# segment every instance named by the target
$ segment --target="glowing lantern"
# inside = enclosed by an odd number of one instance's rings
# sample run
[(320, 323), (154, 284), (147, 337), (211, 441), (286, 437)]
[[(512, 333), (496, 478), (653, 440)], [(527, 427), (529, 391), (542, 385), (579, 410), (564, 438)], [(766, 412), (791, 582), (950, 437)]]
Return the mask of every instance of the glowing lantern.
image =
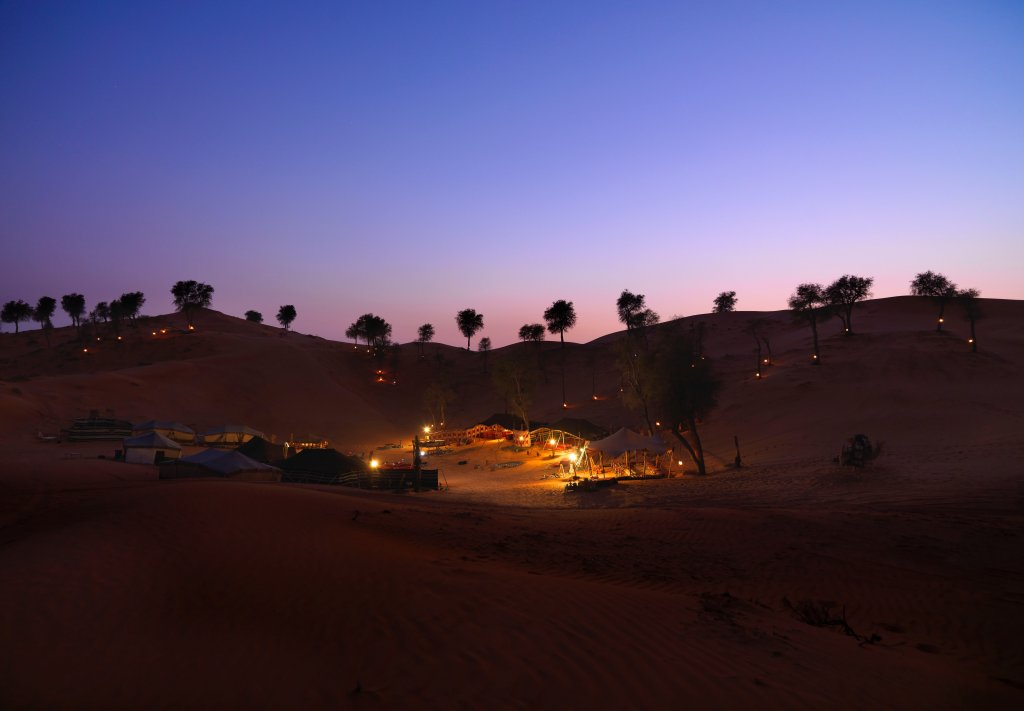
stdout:
[(370, 463), (370, 467), (375, 469), (379, 467), (380, 462), (376, 459), (371, 459)]

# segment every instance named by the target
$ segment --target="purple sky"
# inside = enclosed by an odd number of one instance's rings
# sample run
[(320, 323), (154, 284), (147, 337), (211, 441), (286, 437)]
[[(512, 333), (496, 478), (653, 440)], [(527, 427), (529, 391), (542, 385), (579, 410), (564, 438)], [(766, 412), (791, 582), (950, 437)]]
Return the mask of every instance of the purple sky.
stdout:
[(442, 343), (464, 343), (453, 322), (456, 311), (471, 306), (485, 315), (484, 335), (503, 346), (557, 298), (574, 300), (580, 319), (569, 340), (586, 341), (619, 328), (613, 303), (623, 288), (642, 293), (663, 318), (707, 312), (718, 291), (736, 290), (740, 309), (780, 309), (800, 281), (830, 281), (846, 272), (875, 277), (875, 296), (903, 295), (913, 274), (930, 268), (992, 297), (1024, 299), (1024, 4), (981, 0), (958, 2), (424, 2), (222, 3), (42, 3), (25, 0), (0, 4), (0, 301), (82, 292), (90, 306), (136, 289), (147, 293), (146, 313), (170, 311), (170, 284), (192, 278), (215, 286), (214, 308), (237, 315), (256, 308), (271, 322), (280, 304), (297, 306), (296, 330), (337, 339), (359, 314), (372, 310), (392, 322), (396, 340), (411, 340), (419, 323), (432, 322)]

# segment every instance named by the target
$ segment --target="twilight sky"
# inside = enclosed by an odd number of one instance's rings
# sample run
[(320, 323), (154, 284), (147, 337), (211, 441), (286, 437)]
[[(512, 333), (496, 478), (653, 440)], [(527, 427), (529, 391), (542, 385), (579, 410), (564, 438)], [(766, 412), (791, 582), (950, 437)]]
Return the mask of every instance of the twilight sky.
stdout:
[(170, 284), (192, 278), (215, 286), (214, 308), (235, 315), (259, 309), (269, 323), (282, 303), (297, 306), (296, 330), (339, 339), (356, 316), (371, 310), (392, 322), (396, 340), (412, 340), (419, 323), (432, 322), (439, 341), (460, 345), (453, 315), (468, 306), (485, 314), (484, 336), (503, 346), (556, 299), (574, 300), (580, 321), (568, 339), (584, 342), (619, 328), (613, 303), (623, 288), (642, 293), (662, 318), (708, 312), (718, 291), (737, 290), (740, 310), (780, 309), (800, 281), (830, 281), (846, 272), (875, 277), (875, 296), (903, 295), (913, 274), (932, 268), (991, 297), (1024, 299), (1024, 4), (1012, 0), (801, 2), (486, 2), (76, 2), (12, 0), (0, 7), (0, 301), (83, 292), (89, 306), (131, 290), (147, 293), (146, 314), (170, 311)]

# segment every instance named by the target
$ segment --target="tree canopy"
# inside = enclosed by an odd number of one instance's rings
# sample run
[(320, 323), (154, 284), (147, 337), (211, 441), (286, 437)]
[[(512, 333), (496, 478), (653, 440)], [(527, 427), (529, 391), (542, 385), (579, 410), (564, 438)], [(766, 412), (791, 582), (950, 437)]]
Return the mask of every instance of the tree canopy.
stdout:
[(843, 323), (845, 335), (853, 335), (852, 318), (853, 309), (856, 303), (870, 297), (873, 279), (851, 275), (844, 275), (824, 289), (824, 297), (833, 311)]
[(289, 330), (291, 324), (298, 315), (294, 306), (289, 304), (280, 306), (276, 319), (285, 330)]
[(140, 290), (135, 292), (129, 292), (125, 293), (118, 299), (123, 317), (134, 321), (138, 316), (142, 307), (146, 301), (144, 294)]
[(177, 281), (172, 287), (171, 291), (175, 308), (184, 314), (189, 326), (193, 325), (195, 312), (201, 308), (207, 308), (211, 305), (214, 287), (194, 280)]
[(46, 296), (44, 296), (39, 299), (35, 308), (32, 314), (32, 319), (40, 324), (44, 327), (52, 327), (52, 318), (56, 309), (56, 299)]
[(245, 319), (250, 322), (257, 323), (263, 323), (263, 315), (259, 312), (254, 310), (250, 310), (245, 312)]
[(735, 310), (737, 299), (735, 290), (734, 291), (722, 292), (714, 299), (713, 313), (722, 313), (731, 312)]
[(73, 325), (78, 328), (81, 324), (81, 318), (85, 313), (85, 297), (77, 293), (71, 293), (62, 296), (61, 301), (62, 308), (72, 321)]
[(827, 303), (824, 287), (816, 283), (805, 283), (799, 285), (788, 301), (789, 308), (793, 311), (795, 317), (811, 326), (813, 337), (814, 350), (813, 359), (815, 365), (820, 364), (821, 360), (817, 328), (817, 323), (827, 312)]
[(545, 328), (543, 324), (537, 323), (525, 324), (519, 329), (518, 335), (520, 339), (525, 342), (539, 342), (544, 340)]
[(459, 329), (463, 336), (467, 337), (467, 351), (471, 350), (470, 345), (472, 336), (482, 329), (484, 324), (483, 315), (478, 313), (473, 309), (465, 309), (458, 312), (456, 316), (456, 322)]
[(33, 309), (30, 304), (22, 300), (14, 300), (6, 302), (0, 311), (0, 319), (5, 323), (14, 323), (17, 334), (20, 330), (19, 326), (20, 322), (29, 320), (33, 313)]
[(911, 282), (910, 287), (912, 295), (930, 297), (939, 305), (939, 311), (936, 330), (941, 332), (944, 321), (944, 309), (948, 300), (957, 296), (958, 291), (956, 285), (944, 275), (930, 271), (917, 274)]
[(574, 308), (573, 303), (563, 300), (556, 300), (546, 311), (545, 309), (543, 316), (547, 324), (548, 331), (553, 334), (559, 334), (561, 342), (564, 344), (564, 332), (571, 329), (575, 326), (577, 319), (577, 315)]

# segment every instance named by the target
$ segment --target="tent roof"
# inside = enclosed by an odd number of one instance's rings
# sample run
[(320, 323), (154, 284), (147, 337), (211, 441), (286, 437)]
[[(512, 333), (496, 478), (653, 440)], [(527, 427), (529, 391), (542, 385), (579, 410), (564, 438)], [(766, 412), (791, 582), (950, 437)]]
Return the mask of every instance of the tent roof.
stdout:
[(123, 439), (123, 446), (126, 448), (147, 448), (177, 450), (182, 450), (179, 444), (156, 432), (149, 432), (139, 436)]
[(176, 431), (193, 435), (195, 434), (193, 429), (179, 422), (152, 420), (132, 426), (133, 431), (141, 431), (159, 429)]
[(254, 437), (264, 437), (264, 433), (244, 425), (229, 424), (208, 429), (202, 434), (209, 435), (231, 433), (241, 433), (248, 434)]
[(178, 462), (186, 464), (193, 464), (201, 466), (221, 474), (227, 475), (246, 471), (277, 470), (277, 468), (254, 460), (235, 450), (224, 450), (208, 449), (196, 454), (181, 458)]
[(238, 446), (235, 450), (257, 461), (265, 463), (275, 462), (284, 458), (285, 454), (285, 447), (280, 444), (273, 444), (261, 437), (255, 436), (246, 442)]
[(602, 452), (614, 457), (619, 456), (626, 452), (645, 450), (654, 453), (661, 453), (667, 451), (668, 447), (660, 438), (643, 436), (625, 428), (621, 428), (613, 434), (601, 440), (593, 441), (588, 444), (589, 449)]

